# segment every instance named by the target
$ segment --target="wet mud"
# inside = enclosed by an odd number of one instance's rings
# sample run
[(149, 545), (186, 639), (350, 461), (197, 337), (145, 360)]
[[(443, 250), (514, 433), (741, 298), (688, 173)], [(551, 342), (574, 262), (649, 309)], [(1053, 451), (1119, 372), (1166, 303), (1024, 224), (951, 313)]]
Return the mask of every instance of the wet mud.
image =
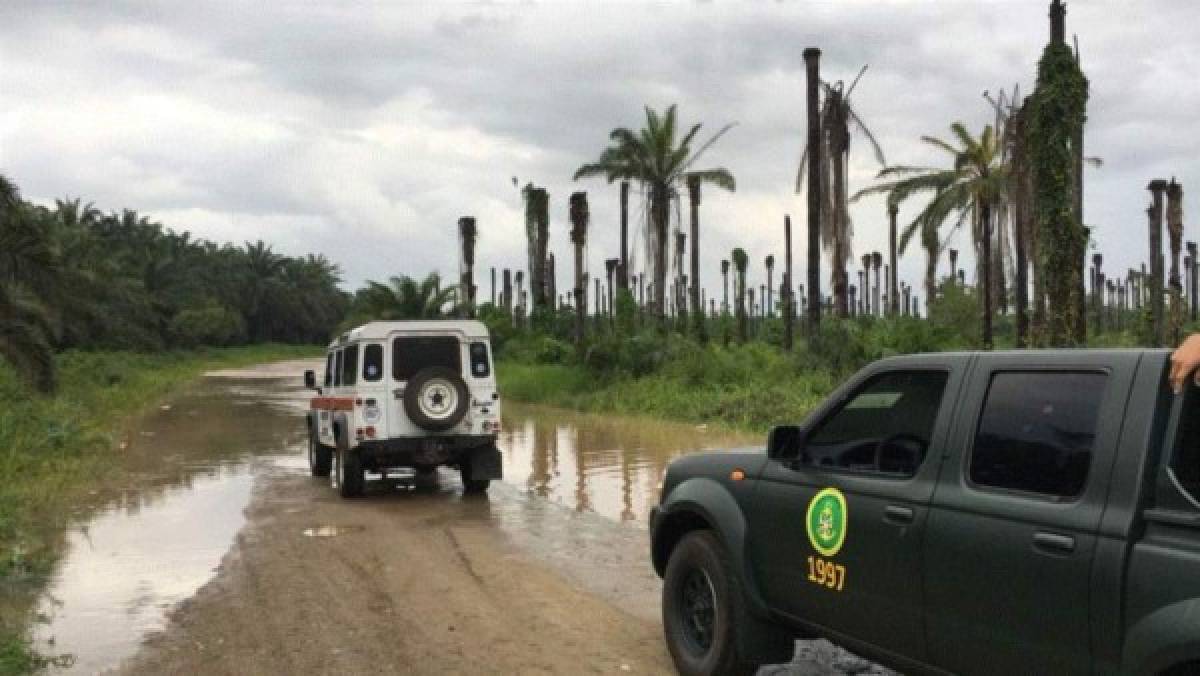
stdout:
[[(663, 469), (674, 456), (698, 449), (752, 444), (755, 439), (693, 426), (572, 413), (536, 406), (506, 405), (501, 445), (506, 475), (486, 496), (463, 497), (456, 471), (442, 469), (433, 484), (405, 479), (369, 482), (365, 498), (340, 500), (324, 480), (308, 476), (301, 416), (309, 395), (298, 386), (304, 362), (214, 373), (133, 424), (118, 462), (128, 489), (80, 512), (91, 515), (69, 530), (66, 553), (38, 609), (46, 619), (34, 632), (42, 652), (73, 655), (74, 664), (53, 673), (355, 674), (360, 673), (674, 673), (660, 634), (659, 603), (661, 585), (648, 562), (646, 520)], [(872, 669), (832, 647), (805, 643), (798, 654), (803, 663), (769, 669), (778, 674), (852, 673)]]

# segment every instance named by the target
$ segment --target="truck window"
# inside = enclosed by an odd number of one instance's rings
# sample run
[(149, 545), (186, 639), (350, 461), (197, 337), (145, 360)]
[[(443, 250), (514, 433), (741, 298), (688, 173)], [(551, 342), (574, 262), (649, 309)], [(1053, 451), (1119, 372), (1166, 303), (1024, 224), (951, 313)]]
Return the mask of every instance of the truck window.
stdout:
[(372, 343), (365, 346), (363, 358), (363, 376), (365, 381), (372, 382), (379, 381), (383, 375), (382, 369), (383, 361), (383, 346), (377, 343)]
[(1185, 388), (1185, 397), (1174, 449), (1169, 466), (1183, 490), (1194, 500), (1200, 501), (1200, 387), (1190, 385)]
[(487, 378), (490, 374), (490, 366), (488, 358), (488, 353), (487, 344), (483, 342), (473, 342), (470, 346), (471, 372), (474, 378)]
[(333, 384), (334, 364), (334, 353), (328, 353), (327, 358), (324, 379), (324, 386), (328, 387)]
[(342, 382), (342, 376), (343, 354), (341, 350), (336, 351), (334, 367), (334, 386), (340, 386)]
[(969, 466), (970, 481), (975, 485), (1063, 498), (1077, 497), (1083, 492), (1090, 464), (1093, 444), (1107, 377), (1101, 373), (1065, 372), (1007, 372), (993, 374), (978, 425)]
[(350, 345), (343, 350), (343, 358), (342, 385), (350, 386), (355, 385), (358, 366), (358, 353), (359, 349), (358, 345)]
[(844, 405), (818, 425), (805, 444), (799, 462), (824, 468), (836, 468), (906, 477), (913, 476), (924, 460), (928, 450), (948, 375), (945, 371), (895, 371), (876, 375), (859, 388)]
[(393, 339), (393, 379), (397, 381), (408, 381), (420, 370), (436, 366), (448, 368), (461, 374), (461, 348), (457, 338), (450, 336), (404, 336)]

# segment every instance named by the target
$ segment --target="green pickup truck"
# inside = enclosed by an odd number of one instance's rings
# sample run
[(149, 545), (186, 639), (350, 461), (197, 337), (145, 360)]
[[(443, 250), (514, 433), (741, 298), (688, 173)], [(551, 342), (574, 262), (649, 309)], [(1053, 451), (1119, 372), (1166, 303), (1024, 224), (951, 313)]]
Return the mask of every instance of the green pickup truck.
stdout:
[(822, 637), (905, 673), (1006, 674), (1200, 674), (1200, 387), (1173, 396), (1166, 383), (1169, 353), (1164, 350), (1074, 350), (912, 355), (875, 362), (848, 381), (800, 425), (776, 427), (763, 449), (688, 455), (669, 465), (651, 522), (653, 564), (663, 580), (663, 616), (667, 645), (681, 674), (750, 674), (759, 665), (788, 661), (796, 638)]

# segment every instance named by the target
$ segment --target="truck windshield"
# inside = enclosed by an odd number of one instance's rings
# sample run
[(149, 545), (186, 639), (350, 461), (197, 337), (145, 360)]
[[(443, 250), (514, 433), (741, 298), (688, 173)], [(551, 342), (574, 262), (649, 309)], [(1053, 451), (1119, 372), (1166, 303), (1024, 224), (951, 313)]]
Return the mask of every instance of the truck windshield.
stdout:
[(393, 342), (393, 379), (397, 381), (408, 381), (420, 370), (430, 367), (444, 367), (461, 374), (461, 350), (459, 340), (452, 336), (405, 336), (395, 338)]

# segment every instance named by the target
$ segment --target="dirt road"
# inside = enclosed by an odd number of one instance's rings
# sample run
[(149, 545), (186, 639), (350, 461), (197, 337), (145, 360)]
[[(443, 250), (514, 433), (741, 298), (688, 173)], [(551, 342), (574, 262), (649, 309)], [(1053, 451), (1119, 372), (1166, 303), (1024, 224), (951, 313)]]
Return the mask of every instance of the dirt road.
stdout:
[[(339, 500), (323, 480), (312, 479), (297, 461), (272, 465), (258, 472), (245, 523), (214, 579), (171, 612), (168, 630), (154, 635), (121, 669), (126, 674), (224, 674), (673, 673), (653, 610), (657, 581), (647, 563), (621, 568), (622, 574), (600, 571), (590, 581), (615, 590), (609, 599), (586, 589), (579, 578), (555, 567), (552, 546), (539, 558), (537, 543), (519, 545), (498, 526), (515, 510), (538, 509), (511, 487), (496, 486), (491, 497), (462, 498), (456, 473), (444, 470), (438, 486), (406, 490), (377, 484), (363, 500)], [(637, 590), (632, 603), (620, 602), (621, 587)]]

